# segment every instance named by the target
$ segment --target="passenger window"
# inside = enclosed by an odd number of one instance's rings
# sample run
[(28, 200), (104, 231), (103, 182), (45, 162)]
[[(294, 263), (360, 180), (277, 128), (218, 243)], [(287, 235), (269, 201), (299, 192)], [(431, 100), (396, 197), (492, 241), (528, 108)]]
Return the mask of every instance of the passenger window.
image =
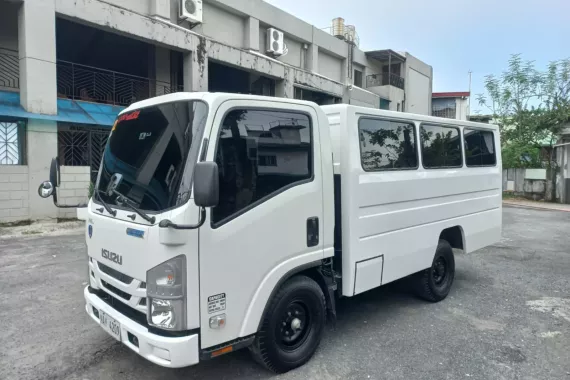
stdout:
[(424, 168), (443, 168), (458, 167), (462, 166), (461, 140), (458, 128), (438, 126), (428, 125), (422, 125), (420, 128), (420, 134), (422, 145), (422, 160)]
[(418, 165), (416, 146), (415, 128), (413, 124), (402, 122), (365, 118), (359, 119), (359, 126), (361, 157), (362, 166), (365, 171), (376, 171), (396, 169), (415, 169)]
[(212, 221), (216, 223), (232, 217), (259, 202), (289, 187), (312, 178), (312, 131), (309, 116), (305, 114), (287, 111), (236, 109), (227, 114), (221, 127), (216, 150), (216, 161), (218, 165), (220, 186), (219, 203), (212, 211)]
[(477, 130), (465, 128), (464, 131), (465, 151), (466, 157), (466, 164), (468, 167), (485, 166), (496, 166), (496, 158), (494, 142), (494, 136), (492, 131)]

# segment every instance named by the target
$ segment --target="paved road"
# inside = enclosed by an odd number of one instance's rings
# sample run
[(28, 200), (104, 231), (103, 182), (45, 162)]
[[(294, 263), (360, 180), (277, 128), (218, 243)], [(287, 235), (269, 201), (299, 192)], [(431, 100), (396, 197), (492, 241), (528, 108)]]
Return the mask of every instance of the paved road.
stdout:
[[(313, 359), (303, 367), (276, 378), (285, 379), (570, 379), (570, 218), (570, 213), (507, 208), (504, 212), (504, 238), (501, 243), (471, 255), (458, 257), (456, 281), (449, 297), (439, 304), (424, 303), (407, 294), (403, 281), (340, 302), (336, 331), (329, 327), (323, 343)], [(187, 369), (168, 370), (147, 362), (108, 336), (85, 315), (82, 292), (87, 276), (83, 236), (67, 236), (26, 238), (15, 240), (0, 240), (0, 379), (204, 379), (262, 379), (274, 377), (251, 361), (246, 349)]]

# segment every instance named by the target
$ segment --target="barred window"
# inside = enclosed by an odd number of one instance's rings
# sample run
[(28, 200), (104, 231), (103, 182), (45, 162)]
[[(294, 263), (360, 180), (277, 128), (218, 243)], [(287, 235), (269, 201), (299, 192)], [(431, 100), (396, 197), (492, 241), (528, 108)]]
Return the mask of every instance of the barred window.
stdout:
[(25, 165), (25, 121), (6, 121), (0, 120), (0, 165)]

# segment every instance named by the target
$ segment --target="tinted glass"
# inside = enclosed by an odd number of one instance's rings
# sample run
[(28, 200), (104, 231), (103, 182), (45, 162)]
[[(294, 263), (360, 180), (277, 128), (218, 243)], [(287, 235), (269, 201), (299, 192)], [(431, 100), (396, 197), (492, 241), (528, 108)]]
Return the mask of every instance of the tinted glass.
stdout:
[(304, 114), (282, 111), (237, 109), (228, 113), (223, 122), (217, 144), (216, 159), (219, 168), (220, 196), (219, 205), (213, 209), (212, 218), (215, 223), (231, 217), (252, 204), (298, 182), (310, 179), (312, 175), (312, 167), (311, 126), (309, 117)]
[(417, 168), (418, 164), (416, 149), (416, 145), (415, 128), (413, 124), (383, 120), (360, 118), (359, 123), (360, 145), (362, 166), (365, 171), (373, 171), (393, 169), (410, 169)]
[(112, 174), (118, 174), (122, 176), (116, 190), (130, 200), (131, 204), (148, 211), (161, 211), (186, 202), (190, 195), (190, 182), (188, 178), (188, 170), (185, 170), (187, 158), (196, 134), (204, 125), (207, 114), (207, 107), (204, 103), (195, 101), (185, 101), (181, 102), (166, 103), (133, 111), (119, 116), (111, 134), (104, 152), (97, 187), (103, 200), (112, 206), (121, 205), (116, 194), (110, 195), (104, 194)]
[(496, 163), (496, 158), (494, 142), (494, 136), (492, 131), (484, 131), (464, 128), (464, 134), (466, 161), (466, 166), (494, 166)]
[(424, 168), (435, 168), (458, 167), (462, 165), (462, 157), (459, 130), (458, 128), (427, 125), (420, 126), (420, 133), (422, 144), (422, 159)]

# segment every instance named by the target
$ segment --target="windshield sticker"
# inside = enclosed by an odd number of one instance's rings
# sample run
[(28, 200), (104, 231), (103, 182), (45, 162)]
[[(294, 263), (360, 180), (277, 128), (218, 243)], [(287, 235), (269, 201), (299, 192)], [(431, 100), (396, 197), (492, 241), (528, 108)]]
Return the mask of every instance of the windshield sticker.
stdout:
[(140, 113), (140, 110), (138, 110), (131, 113), (123, 114), (118, 117), (117, 121), (120, 122), (129, 120), (133, 120), (138, 118)]
[(211, 296), (208, 297), (208, 312), (209, 314), (225, 310), (226, 308), (226, 294), (224, 293), (223, 293)]

